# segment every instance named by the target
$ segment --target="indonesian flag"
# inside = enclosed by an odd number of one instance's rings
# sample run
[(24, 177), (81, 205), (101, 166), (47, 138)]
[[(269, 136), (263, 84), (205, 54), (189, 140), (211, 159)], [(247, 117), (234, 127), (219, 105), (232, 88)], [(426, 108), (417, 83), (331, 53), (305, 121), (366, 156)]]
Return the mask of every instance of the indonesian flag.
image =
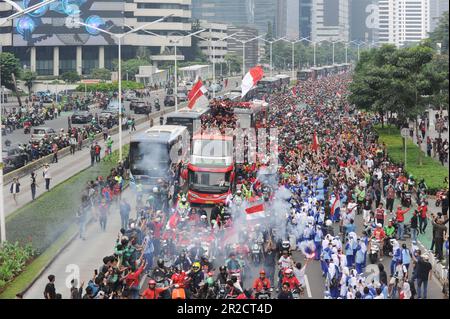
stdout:
[(340, 97), (342, 96), (340, 92), (337, 92), (336, 95), (338, 98), (342, 98)]
[(297, 88), (294, 86), (292, 89), (293, 96), (297, 97)]
[(241, 91), (242, 91), (241, 97), (243, 97), (263, 78), (264, 74), (264, 72), (261, 66), (257, 66), (253, 68), (249, 70), (249, 71), (244, 77), (242, 81), (241, 87)]
[(314, 131), (313, 140), (312, 149), (315, 151), (317, 151), (318, 147), (319, 149), (319, 144), (317, 135), (316, 131)]
[(176, 211), (170, 218), (167, 224), (166, 230), (167, 229), (176, 229), (178, 223), (180, 218), (179, 214)]
[(207, 90), (203, 85), (202, 81), (199, 79), (188, 94), (188, 101), (189, 99), (188, 107), (189, 109), (193, 109), (195, 107), (206, 107), (209, 103), (207, 98), (204, 94), (208, 91)]
[(246, 219), (249, 220), (253, 220), (263, 218), (265, 218), (264, 204), (259, 204), (245, 209), (247, 216), (246, 214)]
[(338, 215), (340, 212), (340, 208), (341, 204), (340, 201), (340, 197), (338, 193), (335, 197), (331, 207), (331, 211), (330, 212), (331, 216)]

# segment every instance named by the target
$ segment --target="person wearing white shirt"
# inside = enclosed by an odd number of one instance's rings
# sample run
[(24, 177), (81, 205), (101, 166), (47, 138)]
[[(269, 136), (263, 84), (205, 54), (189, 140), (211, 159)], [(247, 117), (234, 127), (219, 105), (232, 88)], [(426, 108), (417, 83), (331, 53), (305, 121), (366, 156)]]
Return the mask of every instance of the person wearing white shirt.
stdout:
[(45, 164), (44, 167), (43, 172), (43, 176), (45, 180), (46, 188), (47, 191), (49, 191), (50, 187), (50, 181), (52, 177), (51, 174), (49, 167), (49, 164)]

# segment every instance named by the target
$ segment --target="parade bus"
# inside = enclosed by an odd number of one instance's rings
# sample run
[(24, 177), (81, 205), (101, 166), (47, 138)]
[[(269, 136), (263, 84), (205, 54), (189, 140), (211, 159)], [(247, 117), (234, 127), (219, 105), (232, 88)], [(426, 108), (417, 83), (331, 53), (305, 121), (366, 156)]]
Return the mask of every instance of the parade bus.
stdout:
[(289, 75), (283, 74), (279, 74), (275, 76), (275, 77), (279, 79), (281, 88), (288, 88), (290, 84), (290, 80), (291, 80)]
[(280, 79), (276, 77), (265, 77), (259, 81), (256, 87), (257, 93), (257, 98), (261, 100), (263, 95), (269, 95), (274, 93), (280, 89), (281, 88)]
[(189, 135), (186, 127), (182, 126), (166, 125), (154, 126), (143, 133), (132, 137), (130, 144), (129, 159), (130, 171), (137, 184), (141, 183), (146, 190), (155, 185), (158, 179), (167, 179), (170, 168), (172, 164), (177, 164), (187, 161), (189, 152)]
[[(192, 110), (188, 108), (184, 108), (167, 114), (166, 119), (166, 125), (179, 125), (187, 127), (189, 134), (192, 136), (194, 132), (200, 129), (201, 117), (210, 113), (210, 109), (208, 106), (207, 108), (196, 110)], [(196, 122), (199, 127), (193, 127)]]
[(264, 127), (267, 121), (269, 109), (268, 110), (269, 105), (267, 102), (263, 101), (256, 100), (252, 102), (241, 103), (233, 107), (234, 114), (237, 116), (237, 128), (257, 128)]
[(218, 131), (213, 131), (202, 134), (195, 134), (192, 139), (191, 158), (184, 176), (187, 180), (188, 190), (188, 200), (191, 204), (206, 205), (210, 205), (225, 202), (226, 198), (232, 193), (233, 189), (234, 174), (233, 147), (233, 137), (223, 135)]
[(298, 71), (297, 74), (297, 80), (304, 81), (306, 81), (312, 78), (312, 70), (308, 69), (303, 69), (305, 70)]

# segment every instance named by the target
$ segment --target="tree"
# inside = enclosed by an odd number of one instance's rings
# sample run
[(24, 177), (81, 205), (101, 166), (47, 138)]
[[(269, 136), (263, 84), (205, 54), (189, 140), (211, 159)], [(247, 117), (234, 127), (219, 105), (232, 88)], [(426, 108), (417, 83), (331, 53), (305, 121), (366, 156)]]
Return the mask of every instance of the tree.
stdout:
[(99, 79), (103, 81), (111, 80), (111, 71), (107, 69), (103, 68), (96, 68), (91, 71), (91, 77), (94, 79)]
[[(128, 75), (128, 79), (133, 80), (135, 79), (135, 75), (139, 73), (139, 67), (142, 66), (150, 65), (151, 63), (148, 59), (134, 58), (135, 59), (131, 59), (124, 61), (122, 61), (122, 79), (127, 79), (127, 75)], [(118, 68), (118, 63), (116, 60), (114, 63), (115, 70), (119, 69)]]
[(28, 88), (29, 96), (30, 98), (31, 96), (31, 91), (33, 84), (37, 77), (37, 75), (36, 73), (31, 71), (32, 70), (25, 70), (22, 74), (21, 78), (24, 82), (26, 87)]
[(449, 12), (447, 11), (442, 14), (438, 25), (434, 31), (430, 33), (430, 38), (431, 40), (434, 44), (441, 43), (441, 53), (446, 54), (448, 55), (449, 51)]
[(20, 107), (22, 105), (19, 92), (18, 93), (17, 87), (15, 83), (15, 76), (19, 75), (21, 70), (20, 63), (20, 59), (16, 58), (14, 54), (7, 52), (2, 52), (0, 55), (0, 62), (1, 82), (0, 84), (13, 91), (14, 91), (18, 101)]
[(80, 81), (81, 78), (79, 74), (75, 71), (70, 71), (63, 73), (60, 77), (62, 80), (68, 83), (74, 83)]
[(234, 54), (227, 54), (224, 59), (225, 59), (227, 65), (229, 65), (230, 70), (228, 70), (228, 71), (236, 73), (241, 72), (243, 62), (241, 56), (238, 56)]

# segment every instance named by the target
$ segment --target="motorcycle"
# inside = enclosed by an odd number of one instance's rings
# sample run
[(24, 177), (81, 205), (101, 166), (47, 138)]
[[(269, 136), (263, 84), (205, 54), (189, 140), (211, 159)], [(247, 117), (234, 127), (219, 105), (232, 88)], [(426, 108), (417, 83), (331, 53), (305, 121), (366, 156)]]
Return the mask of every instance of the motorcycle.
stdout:
[(31, 130), (31, 122), (29, 121), (25, 122), (24, 122), (23, 126), (24, 130), (24, 134), (30, 134)]
[(260, 291), (255, 293), (255, 298), (258, 299), (271, 299), (271, 293), (273, 292), (273, 288), (269, 288), (269, 289), (266, 288)]
[(401, 200), (402, 206), (407, 207), (411, 207), (411, 199), (412, 195), (410, 191), (403, 191), (402, 193)]
[(251, 253), (251, 258), (252, 262), (255, 266), (259, 266), (261, 262), (262, 257), (262, 253), (261, 248), (259, 244), (255, 242), (252, 246)]
[(184, 287), (180, 286), (179, 284), (175, 284), (172, 290), (172, 291), (171, 295), (172, 299), (186, 299), (186, 293)]
[(227, 295), (226, 286), (228, 285), (224, 284), (219, 284), (218, 288), (217, 289), (216, 295), (216, 299), (226, 299)]
[(380, 248), (379, 241), (374, 238), (370, 241), (369, 258), (371, 264), (375, 264), (378, 262), (379, 252)]
[(293, 299), (300, 299), (301, 293), (300, 289), (296, 288), (292, 290)]
[(155, 106), (156, 111), (160, 111), (160, 104), (159, 99), (155, 99), (154, 104), (154, 108)]

